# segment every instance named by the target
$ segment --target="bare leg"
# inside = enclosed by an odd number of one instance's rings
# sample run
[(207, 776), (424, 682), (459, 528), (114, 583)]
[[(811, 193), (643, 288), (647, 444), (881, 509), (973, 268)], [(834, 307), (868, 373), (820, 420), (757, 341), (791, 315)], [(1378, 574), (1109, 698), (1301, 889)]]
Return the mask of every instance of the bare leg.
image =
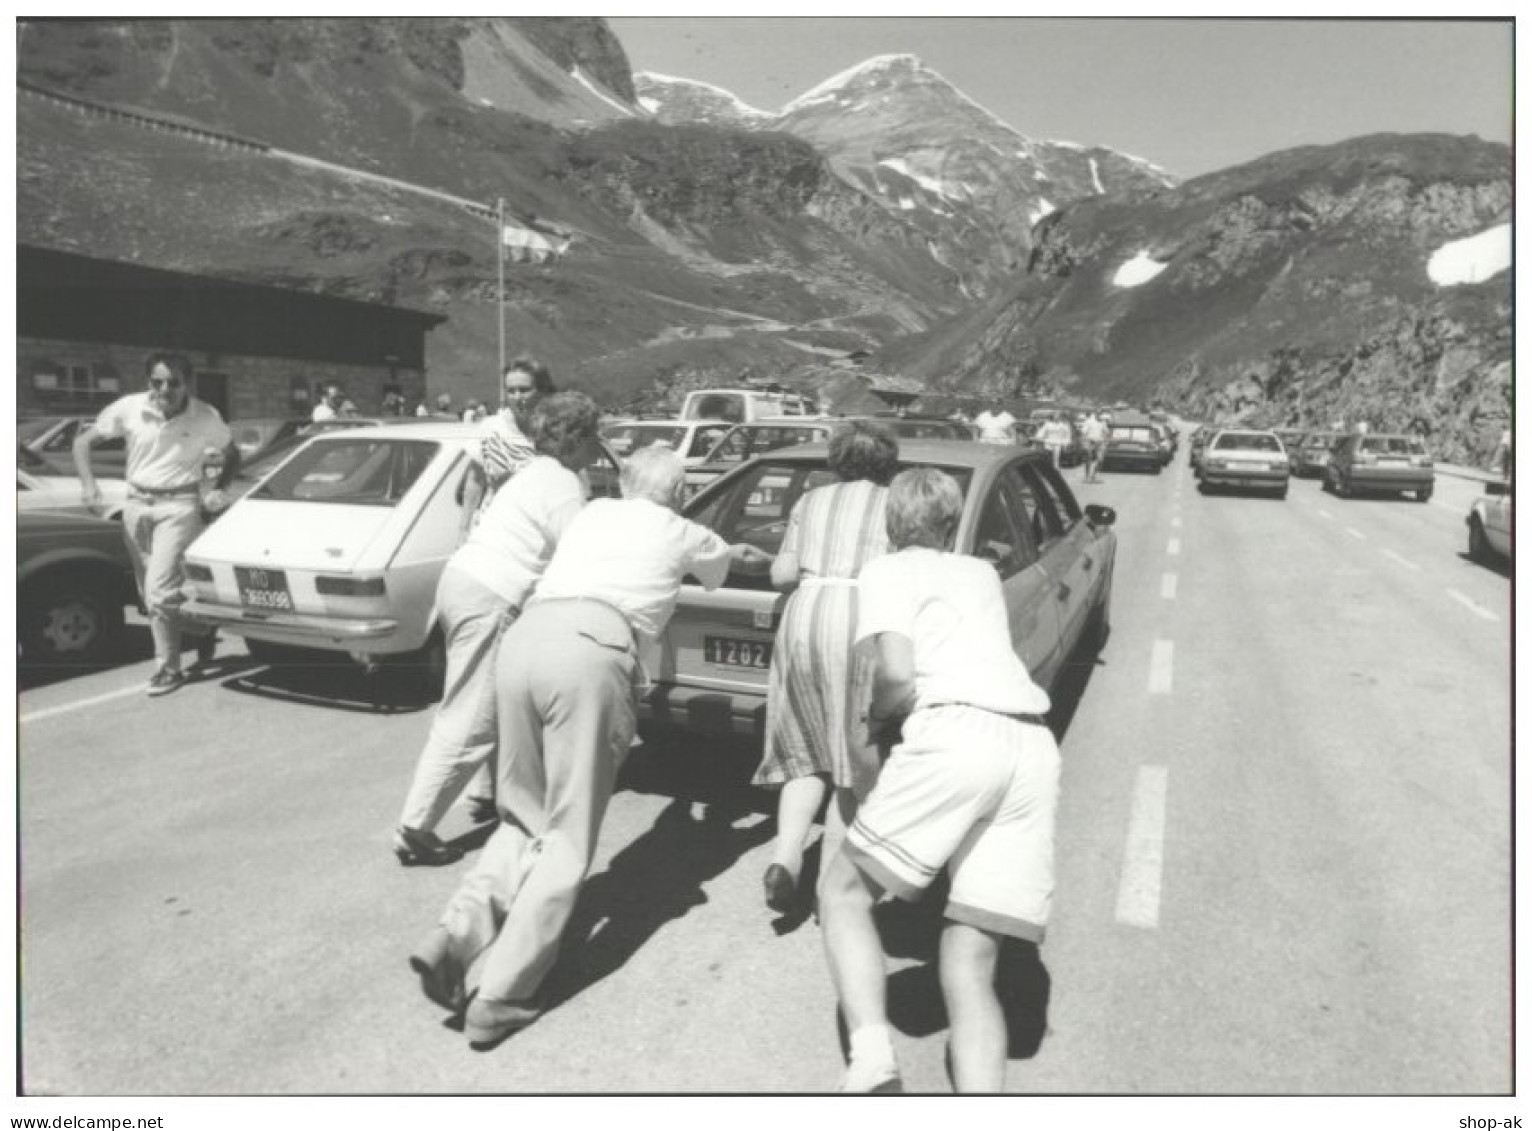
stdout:
[(995, 986), (996, 964), (1000, 946), (1000, 936), (968, 925), (949, 921), (945, 926), (940, 945), (939, 974), (950, 1022), (952, 1071), (957, 1092), (1000, 1093), (1004, 1084), (1007, 1044), (1006, 1022)]
[(822, 885), (821, 920), (828, 961), (850, 1037), (851, 1059), (841, 1090), (852, 1092), (899, 1090), (897, 1066), (888, 1029), (886, 1003), (886, 976), (882, 946), (872, 911), (883, 889), (860, 871), (844, 853), (835, 854)]
[(821, 845), (820, 882), (820, 896), (822, 900), (824, 884), (830, 873), (830, 865), (838, 855), (845, 838), (846, 830), (855, 817), (859, 799), (853, 789), (837, 787), (828, 810)]
[(813, 774), (789, 780), (781, 787), (777, 809), (777, 834), (773, 849), (772, 862), (784, 865), (797, 878), (801, 873), (804, 851), (814, 818), (824, 800), (828, 787), (827, 775)]

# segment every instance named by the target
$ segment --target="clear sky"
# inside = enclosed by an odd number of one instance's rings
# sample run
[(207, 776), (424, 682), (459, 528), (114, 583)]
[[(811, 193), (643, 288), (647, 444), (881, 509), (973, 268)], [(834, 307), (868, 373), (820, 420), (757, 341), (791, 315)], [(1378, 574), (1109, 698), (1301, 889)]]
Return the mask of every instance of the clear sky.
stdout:
[(633, 68), (704, 81), (729, 90), (751, 105), (771, 112), (823, 80), (876, 54), (911, 53), (1025, 136), (1105, 145), (1152, 161), (1178, 176), (1188, 177), (1234, 165), (1277, 150), (1381, 132), (1447, 132), (1509, 143), (1512, 130), (1513, 41), (1510, 22), (1442, 21), (939, 17), (673, 17), (609, 17)]

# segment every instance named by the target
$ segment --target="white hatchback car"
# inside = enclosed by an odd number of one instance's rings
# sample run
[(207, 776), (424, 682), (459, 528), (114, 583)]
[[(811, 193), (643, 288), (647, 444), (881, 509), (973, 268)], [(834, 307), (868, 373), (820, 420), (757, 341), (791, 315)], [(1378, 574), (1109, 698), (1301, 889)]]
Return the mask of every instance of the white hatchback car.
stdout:
[[(244, 637), (252, 656), (268, 661), (282, 658), (284, 646), (342, 652), (369, 667), (388, 657), (415, 657), (435, 669), (441, 657), (434, 599), (440, 571), (459, 544), (467, 478), (472, 456), (486, 431), (485, 424), (444, 421), (349, 429), (316, 435), (277, 466), (194, 542), (186, 554), (186, 574), (193, 596), (183, 608), (187, 617)], [(589, 473), (593, 496), (617, 494), (617, 466), (608, 453)]]
[(639, 419), (619, 421), (601, 428), (603, 438), (620, 458), (625, 458), (641, 448), (656, 443), (665, 443), (679, 453), (688, 467), (701, 463), (715, 444), (732, 426), (729, 422), (717, 420)]

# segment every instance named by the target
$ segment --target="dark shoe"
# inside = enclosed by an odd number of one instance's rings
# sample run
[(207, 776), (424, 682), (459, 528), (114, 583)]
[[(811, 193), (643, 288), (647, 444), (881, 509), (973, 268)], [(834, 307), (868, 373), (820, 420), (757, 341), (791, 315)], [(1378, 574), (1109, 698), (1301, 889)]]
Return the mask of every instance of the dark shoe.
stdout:
[(468, 799), (469, 805), (469, 815), (471, 822), (477, 825), (497, 823), (500, 817), (494, 797), (472, 796)]
[(409, 866), (419, 865), (436, 866), (454, 863), (462, 857), (460, 850), (448, 845), (433, 833), (416, 830), (400, 825), (394, 833), (393, 851), (402, 865)]
[(186, 676), (178, 669), (162, 668), (153, 675), (147, 684), (146, 692), (149, 697), (156, 697), (165, 695), (177, 690), (186, 683)]
[(762, 879), (766, 905), (772, 910), (780, 914), (789, 914), (798, 907), (798, 899), (795, 877), (784, 865), (773, 863), (766, 870)]
[(421, 990), (430, 1001), (454, 1013), (462, 1012), (466, 1004), (465, 965), (455, 952), (452, 937), (445, 928), (438, 926), (409, 958), (410, 967), (419, 976)]
[(543, 1012), (541, 1008), (529, 1005), (475, 997), (466, 1010), (464, 1030), (471, 1048), (481, 1051), (488, 1051), (516, 1032), (532, 1024)]

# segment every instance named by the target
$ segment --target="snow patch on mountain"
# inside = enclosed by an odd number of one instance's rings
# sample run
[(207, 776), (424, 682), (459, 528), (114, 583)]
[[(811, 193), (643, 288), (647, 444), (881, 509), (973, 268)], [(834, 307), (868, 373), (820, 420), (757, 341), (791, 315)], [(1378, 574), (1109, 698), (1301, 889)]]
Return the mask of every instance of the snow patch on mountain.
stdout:
[(1114, 285), (1125, 288), (1135, 287), (1148, 282), (1160, 274), (1169, 265), (1154, 260), (1147, 251), (1140, 251), (1136, 256), (1119, 267), (1113, 278)]
[(781, 115), (785, 116), (792, 111), (810, 105), (833, 100), (839, 96), (841, 89), (860, 76), (900, 66), (920, 66), (917, 56), (909, 54), (886, 54), (872, 57), (832, 76), (791, 101), (782, 108)]
[(635, 116), (632, 107), (618, 101), (602, 90), (577, 66), (571, 72), (573, 78), (598, 98), (628, 116)]
[(919, 172), (911, 167), (908, 161), (903, 158), (890, 158), (879, 161), (880, 165), (891, 169), (909, 178), (936, 195), (945, 197), (949, 195), (946, 184), (941, 180)]
[(1105, 190), (1100, 177), (1098, 165), (1096, 159), (1093, 157), (1089, 159), (1089, 166), (1093, 182), (1095, 189), (1098, 194), (1104, 194)]
[(660, 108), (661, 104), (658, 100), (644, 96), (639, 96), (637, 101), (642, 108), (651, 114), (657, 113)]
[(1439, 286), (1482, 282), (1510, 267), (1512, 262), (1512, 230), (1510, 224), (1502, 224), (1475, 235), (1444, 244), (1430, 258), (1427, 269), (1431, 280)]
[(1038, 203), (1028, 212), (1029, 225), (1034, 226), (1042, 219), (1056, 211), (1057, 207), (1045, 198), (1039, 198)]
[[(699, 80), (677, 77), (654, 72), (640, 72), (638, 77), (660, 84), (699, 88), (714, 94), (728, 103), (743, 117), (755, 119), (768, 119), (777, 116), (769, 112), (762, 110), (745, 102), (732, 92), (724, 88)], [(656, 109), (660, 103), (655, 102)]]

